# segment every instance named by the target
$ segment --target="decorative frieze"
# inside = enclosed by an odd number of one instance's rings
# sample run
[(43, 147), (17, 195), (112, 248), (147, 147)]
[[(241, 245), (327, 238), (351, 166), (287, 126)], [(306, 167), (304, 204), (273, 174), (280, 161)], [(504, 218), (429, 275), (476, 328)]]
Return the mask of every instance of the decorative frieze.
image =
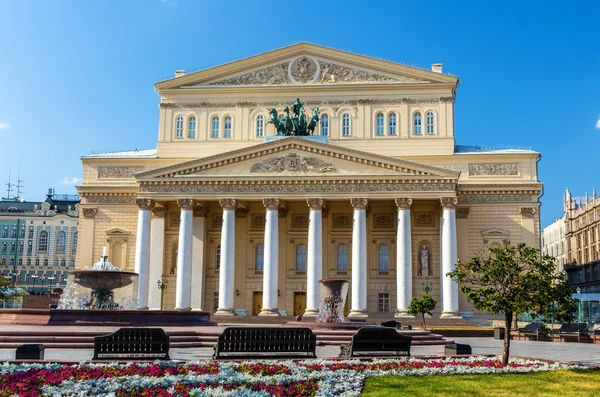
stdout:
[(309, 225), (309, 215), (307, 214), (292, 214), (291, 219), (291, 227), (294, 228), (307, 228)]
[(492, 203), (504, 203), (527, 202), (533, 202), (537, 201), (537, 196), (530, 195), (526, 194), (479, 194), (475, 195), (459, 195), (459, 204), (475, 204), (479, 203), (483, 204)]
[(455, 210), (458, 201), (456, 197), (441, 197), (440, 200), (442, 208), (446, 210)]
[(467, 219), (470, 212), (470, 208), (468, 207), (460, 207), (456, 209), (456, 218), (459, 219)]
[(395, 198), (395, 203), (398, 210), (410, 210), (410, 209), (412, 205), (412, 199), (410, 198), (397, 198), (396, 200)]
[(332, 164), (311, 156), (303, 156), (296, 153), (289, 153), (284, 155), (267, 159), (252, 165), (249, 172), (262, 173), (269, 173), (273, 172), (278, 173), (285, 171), (293, 173), (299, 172), (316, 173), (335, 172), (335, 168)]
[(354, 198), (350, 199), (351, 206), (356, 210), (366, 210), (368, 205), (368, 200), (364, 198)]
[(191, 199), (179, 199), (178, 198), (177, 203), (182, 210), (193, 210), (195, 205), (195, 200)]
[(266, 218), (264, 214), (251, 214), (251, 228), (256, 229), (264, 229), (266, 221)]
[(95, 217), (97, 213), (97, 208), (84, 208), (82, 209), (84, 218), (88, 218), (91, 219)]
[(435, 222), (434, 213), (432, 212), (419, 212), (415, 213), (415, 227), (433, 227), (435, 226)]
[(307, 202), (309, 209), (320, 210), (322, 210), (323, 209), (324, 201), (323, 199), (317, 198), (311, 198), (307, 199)]
[(117, 167), (98, 167), (98, 179), (118, 179), (133, 178), (133, 174), (144, 170), (144, 167), (133, 167), (129, 166), (125, 167), (121, 167), (115, 166)]
[(469, 176), (519, 176), (519, 165), (517, 164), (497, 163), (499, 164), (469, 164), (468, 168), (469, 172)]
[(127, 204), (136, 204), (136, 200), (135, 196), (89, 196), (85, 198), (85, 204), (106, 204), (110, 205)]
[(137, 206), (138, 206), (140, 210), (150, 210), (154, 207), (155, 203), (154, 200), (150, 199), (142, 198), (138, 198), (135, 202)]
[(376, 228), (393, 228), (394, 226), (394, 220), (395, 216), (392, 214), (375, 214), (374, 217), (374, 222), (373, 227)]
[(263, 204), (267, 210), (271, 210), (278, 211), (280, 202), (279, 199), (276, 199), (270, 198), (268, 199), (263, 199)]
[(351, 214), (333, 214), (332, 217), (332, 228), (348, 228), (352, 227), (353, 218)]

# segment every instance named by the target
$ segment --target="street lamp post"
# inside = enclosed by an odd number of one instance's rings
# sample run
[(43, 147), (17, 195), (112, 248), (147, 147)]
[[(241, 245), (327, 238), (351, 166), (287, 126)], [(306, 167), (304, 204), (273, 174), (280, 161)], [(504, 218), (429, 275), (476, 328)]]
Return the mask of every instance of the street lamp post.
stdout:
[(157, 285), (161, 292), (160, 301), (160, 309), (162, 312), (163, 308), (163, 301), (164, 291), (168, 286), (168, 280), (166, 280), (160, 279), (162, 280), (157, 280)]
[(52, 290), (55, 278), (54, 276), (50, 276), (49, 278), (48, 276), (48, 283), (50, 291), (51, 293), (52, 291)]
[[(581, 321), (582, 317), (581, 302), (581, 299), (578, 299), (578, 322), (583, 322)], [(577, 294), (579, 294), (581, 293), (581, 289), (582, 288), (578, 287), (576, 289)]]
[(39, 276), (36, 274), (34, 274), (30, 277), (33, 278), (33, 286), (32, 291), (35, 295), (35, 285), (37, 280)]
[(46, 278), (44, 274), (41, 279), (42, 281), (42, 294), (44, 294), (44, 283)]

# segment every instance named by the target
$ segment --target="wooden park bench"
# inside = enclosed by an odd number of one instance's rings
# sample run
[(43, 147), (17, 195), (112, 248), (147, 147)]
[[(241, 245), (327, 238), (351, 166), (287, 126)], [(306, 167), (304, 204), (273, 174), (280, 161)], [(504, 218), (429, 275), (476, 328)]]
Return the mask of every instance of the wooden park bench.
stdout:
[(169, 336), (160, 328), (122, 328), (108, 335), (94, 337), (94, 353), (93, 360), (149, 360), (160, 359), (169, 360)]
[(371, 356), (398, 356), (396, 355), (410, 356), (410, 349), (412, 338), (413, 337), (399, 334), (394, 328), (378, 327), (364, 327), (359, 329), (357, 333), (353, 336), (350, 344), (341, 346), (341, 350), (340, 357), (350, 357), (362, 355)]
[(310, 328), (290, 327), (227, 327), (218, 338), (218, 342), (214, 348), (213, 359), (226, 358), (316, 358), (316, 337)]
[(528, 324), (524, 327), (518, 329), (518, 334), (519, 338), (522, 336), (535, 336), (537, 342), (539, 339), (539, 335), (542, 334), (542, 329), (544, 325), (543, 323), (539, 322), (533, 322)]
[(582, 336), (588, 337), (588, 328), (589, 326), (587, 322), (580, 323), (563, 323), (558, 331), (555, 333), (559, 335), (559, 341), (566, 336), (577, 336), (579, 343)]

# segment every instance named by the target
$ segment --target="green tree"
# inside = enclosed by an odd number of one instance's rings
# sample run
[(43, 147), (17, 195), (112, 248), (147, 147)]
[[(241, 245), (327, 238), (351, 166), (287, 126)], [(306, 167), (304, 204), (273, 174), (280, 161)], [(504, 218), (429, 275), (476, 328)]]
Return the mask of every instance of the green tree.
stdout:
[(481, 258), (476, 256), (466, 263), (458, 262), (454, 270), (447, 275), (460, 285), (460, 289), (476, 309), (497, 314), (503, 313), (505, 317), (505, 327), (503, 359), (504, 365), (509, 362), (511, 320), (514, 314), (530, 312), (540, 315), (548, 315), (553, 314), (558, 321), (572, 321), (577, 305), (577, 300), (572, 297), (572, 291), (562, 273), (556, 270), (553, 257), (546, 255), (540, 258), (538, 250), (521, 243), (515, 246), (508, 243), (502, 247), (491, 248), (489, 258)]
[(20, 288), (15, 288), (12, 284), (12, 280), (9, 278), (5, 278), (0, 275), (0, 301), (5, 301), (9, 299), (18, 298), (18, 297), (28, 295), (27, 292)]
[(410, 301), (408, 309), (408, 314), (417, 316), (415, 315), (422, 314), (422, 327), (426, 330), (425, 314), (432, 315), (432, 311), (436, 308), (437, 303), (430, 295), (426, 295), (420, 298), (414, 298)]

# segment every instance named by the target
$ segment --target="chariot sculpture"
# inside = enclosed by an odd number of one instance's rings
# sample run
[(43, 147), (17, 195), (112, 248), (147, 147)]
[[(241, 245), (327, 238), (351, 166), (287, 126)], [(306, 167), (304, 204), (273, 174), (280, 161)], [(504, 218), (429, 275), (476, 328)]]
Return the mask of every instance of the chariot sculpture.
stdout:
[(315, 129), (319, 121), (319, 117), (320, 111), (318, 107), (312, 108), (312, 117), (308, 122), (304, 107), (298, 97), (295, 102), (291, 107), (292, 116), (290, 113), (290, 108), (286, 107), (284, 110), (284, 115), (280, 118), (278, 118), (278, 114), (276, 109), (269, 109), (270, 119), (267, 124), (273, 124), (277, 131), (277, 136), (304, 136), (313, 135)]

